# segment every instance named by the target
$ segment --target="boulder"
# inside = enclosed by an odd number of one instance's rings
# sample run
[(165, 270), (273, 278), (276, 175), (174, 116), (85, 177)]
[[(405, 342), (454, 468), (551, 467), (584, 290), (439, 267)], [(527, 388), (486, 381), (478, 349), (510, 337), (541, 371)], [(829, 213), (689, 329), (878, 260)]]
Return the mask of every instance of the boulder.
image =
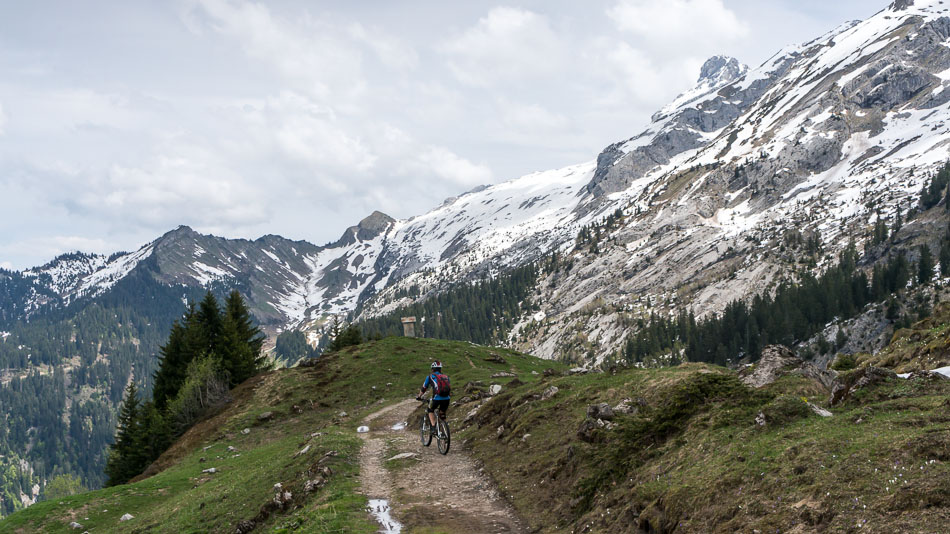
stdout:
[(326, 484), (326, 480), (321, 477), (316, 477), (318, 478), (308, 480), (304, 486), (304, 491), (307, 493), (312, 493)]
[(872, 385), (880, 384), (889, 380), (898, 378), (897, 374), (892, 370), (874, 367), (865, 367), (836, 378), (831, 388), (831, 393), (829, 404), (833, 406), (840, 404), (850, 398), (853, 394), (859, 390)]
[(262, 422), (269, 421), (273, 418), (273, 412), (269, 411), (262, 413), (258, 415), (257, 420)]
[(499, 394), (502, 390), (502, 386), (498, 384), (494, 384), (490, 386), (489, 391), (490, 395), (494, 396), (495, 395)]
[(832, 372), (822, 370), (813, 364), (803, 360), (796, 355), (787, 347), (780, 345), (770, 345), (763, 348), (759, 362), (740, 371), (739, 376), (742, 382), (751, 387), (760, 388), (772, 383), (780, 378), (789, 374), (798, 374), (814, 380), (821, 384), (826, 389), (830, 388), (835, 376)]
[(601, 404), (589, 405), (587, 409), (587, 417), (591, 419), (602, 420), (609, 421), (613, 419), (615, 415), (613, 409), (606, 403), (599, 403)]
[(484, 360), (490, 362), (495, 363), (506, 364), (507, 362), (503, 357), (493, 352), (491, 352), (488, 357), (484, 358)]
[(612, 408), (615, 414), (628, 415), (639, 413), (640, 406), (645, 403), (641, 399), (638, 403), (629, 398), (625, 398)]

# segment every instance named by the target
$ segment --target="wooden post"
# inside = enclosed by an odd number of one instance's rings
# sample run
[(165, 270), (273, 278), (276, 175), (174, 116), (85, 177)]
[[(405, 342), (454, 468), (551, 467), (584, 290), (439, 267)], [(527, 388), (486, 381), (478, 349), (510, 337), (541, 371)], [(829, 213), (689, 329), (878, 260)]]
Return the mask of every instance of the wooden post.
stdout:
[(416, 337), (415, 327), (416, 319), (413, 315), (412, 317), (402, 317), (401, 320), (404, 330), (404, 337)]

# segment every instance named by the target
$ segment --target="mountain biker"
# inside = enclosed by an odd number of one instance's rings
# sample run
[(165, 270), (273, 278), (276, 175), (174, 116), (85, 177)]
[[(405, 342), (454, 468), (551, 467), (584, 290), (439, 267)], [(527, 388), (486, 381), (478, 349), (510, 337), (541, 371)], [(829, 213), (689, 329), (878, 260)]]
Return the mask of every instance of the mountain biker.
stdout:
[(417, 399), (421, 400), (427, 389), (432, 386), (433, 392), (433, 398), (428, 402), (427, 411), (432, 430), (435, 431), (436, 425), (435, 410), (438, 409), (443, 419), (446, 417), (446, 413), (450, 402), (450, 384), (449, 377), (442, 373), (442, 363), (439, 361), (434, 361), (430, 367), (431, 372), (426, 378)]

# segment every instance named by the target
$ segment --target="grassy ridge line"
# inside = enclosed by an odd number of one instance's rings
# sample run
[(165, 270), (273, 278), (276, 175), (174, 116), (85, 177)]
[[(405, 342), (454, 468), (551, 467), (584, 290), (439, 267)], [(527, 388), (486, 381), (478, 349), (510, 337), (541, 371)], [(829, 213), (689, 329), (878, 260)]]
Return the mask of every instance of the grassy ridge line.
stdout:
[[(666, 369), (621, 371), (615, 374), (556, 377), (504, 391), (480, 409), (476, 424), (461, 433), (522, 515), (540, 532), (630, 532), (633, 524), (645, 532), (883, 532), (928, 533), (945, 531), (950, 515), (950, 381), (892, 381), (860, 392), (850, 403), (833, 409), (833, 418), (817, 417), (801, 398), (825, 404), (828, 395), (807, 378), (788, 376), (761, 390), (747, 389), (730, 370), (702, 364), (688, 364)], [(587, 405), (604, 402), (613, 406), (625, 398), (632, 399), (637, 413), (615, 417), (616, 428), (595, 430), (589, 440), (581, 440), (576, 432), (585, 419)], [(560, 391), (544, 401), (539, 396), (552, 385)], [(760, 412), (768, 421), (763, 427), (754, 422)]]
[[(255, 377), (233, 390), (235, 400), (221, 413), (200, 423), (181, 438), (150, 470), (156, 474), (134, 483), (35, 505), (0, 522), (0, 532), (76, 532), (67, 526), (75, 520), (90, 532), (156, 532), (160, 533), (233, 532), (237, 522), (257, 517), (262, 507), (274, 498), (273, 484), (279, 482), (293, 494), (293, 505), (260, 521), (255, 532), (377, 532), (365, 509), (367, 499), (358, 493), (359, 448), (361, 443), (355, 431), (363, 416), (417, 392), (433, 358), (442, 360), (458, 393), (468, 381), (507, 383), (511, 378), (491, 379), (491, 375), (500, 371), (514, 372), (525, 382), (537, 381), (543, 369), (559, 365), (503, 349), (495, 349), (459, 342), (398, 338), (388, 338), (320, 357), (316, 367), (285, 369)], [(326, 486), (308, 495), (303, 490), (304, 483), (322, 464), (333, 470)], [(258, 415), (273, 411), (271, 421), (259, 422)], [(330, 450), (338, 453), (323, 464), (318, 463)], [(136, 518), (122, 523), (118, 518), (129, 512)], [(507, 363), (486, 361), (500, 355)], [(201, 473), (212, 466), (219, 472), (212, 474)], [(296, 454), (309, 444), (307, 454)]]

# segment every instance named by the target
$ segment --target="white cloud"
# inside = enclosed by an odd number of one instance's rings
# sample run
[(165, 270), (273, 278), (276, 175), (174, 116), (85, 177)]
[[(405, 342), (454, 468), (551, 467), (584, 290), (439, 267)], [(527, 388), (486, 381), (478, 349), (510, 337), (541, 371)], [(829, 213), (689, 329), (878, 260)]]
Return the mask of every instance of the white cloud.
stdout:
[(699, 49), (704, 56), (714, 56), (716, 48), (726, 43), (734, 42), (749, 35), (749, 27), (732, 11), (725, 6), (721, 0), (621, 0), (606, 12), (619, 30), (628, 32), (637, 40), (639, 45), (649, 49), (651, 57), (669, 57), (686, 53), (695, 54)]
[(237, 40), (247, 55), (274, 69), (287, 80), (299, 83), (302, 89), (324, 98), (354, 99), (366, 88), (361, 70), (362, 58), (359, 50), (340, 36), (341, 30), (327, 20), (314, 18), (305, 12), (293, 20), (275, 15), (265, 4), (236, 0), (189, 0), (189, 7), (180, 16), (187, 27), (203, 33), (202, 15), (207, 26), (214, 32)]
[(429, 171), (448, 183), (443, 185), (457, 186), (465, 188), (489, 183), (493, 180), (491, 170), (486, 166), (473, 163), (442, 147), (429, 147), (420, 154), (418, 160)]
[(565, 44), (563, 36), (558, 36), (545, 16), (524, 9), (507, 7), (497, 7), (492, 9), (473, 26), (442, 45), (440, 50), (448, 56), (448, 64), (454, 75), (463, 83), (475, 86), (490, 86), (497, 83), (521, 82), (555, 74), (562, 60)]
[(382, 64), (393, 70), (402, 71), (408, 71), (417, 68), (419, 64), (419, 57), (415, 50), (401, 40), (394, 38), (378, 27), (368, 28), (359, 23), (352, 23), (348, 29), (350, 36), (359, 42), (363, 43), (373, 51)]
[(0, 135), (3, 135), (5, 131), (5, 126), (7, 122), (7, 118), (4, 112), (4, 110), (1, 102), (0, 105)]

